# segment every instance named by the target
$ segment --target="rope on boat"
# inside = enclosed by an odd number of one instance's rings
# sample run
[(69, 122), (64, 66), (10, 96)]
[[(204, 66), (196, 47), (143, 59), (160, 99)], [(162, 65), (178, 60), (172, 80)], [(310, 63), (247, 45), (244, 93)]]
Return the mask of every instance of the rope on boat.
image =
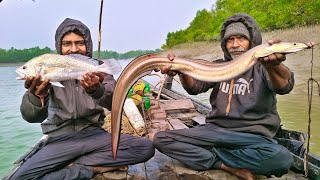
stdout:
[(320, 97), (320, 85), (313, 77), (313, 60), (314, 55), (313, 51), (314, 49), (312, 46), (312, 55), (310, 63), (311, 63), (310, 76), (310, 77), (308, 80), (308, 127), (307, 140), (307, 144), (306, 151), (304, 155), (304, 165), (305, 177), (308, 177), (308, 160), (309, 148), (311, 132), (311, 119), (312, 101), (313, 89), (313, 85), (314, 81), (318, 86), (318, 90), (319, 94)]
[(166, 74), (162, 76), (160, 83), (160, 87), (158, 93), (158, 95), (156, 99), (158, 102), (160, 100), (160, 96), (162, 92), (162, 90), (164, 86), (166, 77), (167, 77), (167, 74)]

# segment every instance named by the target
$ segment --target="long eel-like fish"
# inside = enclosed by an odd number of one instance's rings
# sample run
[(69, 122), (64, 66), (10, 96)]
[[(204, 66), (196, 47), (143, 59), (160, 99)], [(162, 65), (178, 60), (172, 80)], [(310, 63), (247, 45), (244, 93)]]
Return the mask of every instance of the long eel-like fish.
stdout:
[(210, 82), (220, 82), (229, 80), (243, 74), (257, 63), (258, 58), (267, 56), (274, 53), (293, 53), (310, 47), (303, 43), (280, 42), (272, 45), (264, 44), (257, 46), (249, 50), (237, 58), (231, 61), (220, 63), (216, 63), (203, 60), (197, 60), (181, 58), (176, 58), (172, 61), (165, 57), (162, 57), (157, 54), (149, 54), (138, 57), (128, 64), (122, 72), (117, 81), (117, 84), (115, 88), (112, 102), (111, 121), (112, 143), (112, 148), (113, 158), (116, 159), (117, 152), (120, 134), (121, 124), (122, 110), (128, 91), (135, 82), (144, 76), (152, 72), (152, 70), (164, 67), (171, 66), (170, 70), (175, 70), (199, 80)]

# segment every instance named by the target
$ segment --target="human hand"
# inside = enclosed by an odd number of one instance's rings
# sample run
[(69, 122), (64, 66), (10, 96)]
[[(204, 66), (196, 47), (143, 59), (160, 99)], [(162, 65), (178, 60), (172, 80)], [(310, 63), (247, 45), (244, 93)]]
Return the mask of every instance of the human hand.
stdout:
[(92, 94), (99, 88), (101, 83), (103, 82), (105, 75), (103, 73), (96, 71), (94, 72), (89, 72), (83, 75), (83, 80), (80, 81), (81, 86), (85, 89), (86, 92)]
[(310, 42), (306, 42), (308, 43), (304, 43), (310, 48), (314, 46), (319, 44), (320, 43)]
[(41, 81), (41, 76), (39, 75), (34, 76), (36, 77), (32, 76), (26, 77), (26, 79), (24, 85), (26, 89), (28, 89), (29, 92), (37, 96), (41, 97), (45, 97), (49, 95), (49, 93), (51, 85), (48, 79), (46, 79), (43, 81)]
[[(170, 70), (172, 66), (170, 65), (163, 67), (160, 69), (155, 69), (156, 72), (161, 71), (162, 74), (166, 74), (170, 76), (175, 76), (176, 74), (180, 74), (180, 73), (176, 71)], [(167, 56), (167, 58), (171, 61), (173, 61), (175, 57), (175, 55), (171, 53), (170, 52)]]
[[(286, 60), (286, 58), (285, 54), (279, 53), (274, 53), (265, 57), (259, 58), (259, 62), (266, 67), (274, 67), (280, 65), (281, 62)], [(280, 39), (273, 39), (268, 41), (268, 44), (272, 45), (278, 43), (282, 42), (281, 41)]]

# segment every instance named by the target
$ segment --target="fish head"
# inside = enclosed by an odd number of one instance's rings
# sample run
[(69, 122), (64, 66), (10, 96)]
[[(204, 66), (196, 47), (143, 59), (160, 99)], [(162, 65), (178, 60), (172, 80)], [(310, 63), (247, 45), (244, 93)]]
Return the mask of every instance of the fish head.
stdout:
[(283, 53), (285, 54), (294, 53), (310, 47), (308, 45), (304, 43), (290, 42), (282, 42), (274, 44), (273, 44), (270, 46), (265, 48), (271, 52), (276, 53)]
[(254, 52), (254, 56), (257, 58), (264, 57), (274, 53), (278, 53), (287, 54), (294, 53), (311, 47), (304, 43), (290, 42), (281, 42), (270, 45), (265, 45), (257, 46), (256, 49), (252, 49)]
[(48, 61), (50, 64), (50, 60), (55, 59), (55, 55), (49, 54), (44, 54), (33, 58), (27, 62), (23, 65), (19, 67), (16, 71), (20, 76), (15, 79), (22, 80), (26, 79), (26, 77), (31, 76), (36, 76), (37, 74), (44, 75), (45, 72), (48, 65)]
[(36, 75), (41, 73), (42, 65), (37, 63), (38, 64), (34, 63), (30, 63), (28, 62), (18, 68), (17, 70), (16, 68), (16, 71), (20, 76), (15, 79), (19, 80), (23, 80), (27, 78), (25, 77), (32, 76), (36, 76)]

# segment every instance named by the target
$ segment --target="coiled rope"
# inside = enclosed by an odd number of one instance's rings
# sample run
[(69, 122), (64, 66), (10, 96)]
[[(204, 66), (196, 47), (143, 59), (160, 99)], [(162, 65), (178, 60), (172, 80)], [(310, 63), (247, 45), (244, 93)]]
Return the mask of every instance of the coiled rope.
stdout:
[(313, 77), (313, 67), (314, 51), (313, 53), (314, 48), (312, 46), (312, 55), (310, 63), (311, 63), (310, 76), (310, 77), (308, 80), (308, 121), (307, 144), (306, 151), (304, 155), (304, 165), (305, 177), (308, 177), (308, 168), (309, 150), (310, 143), (311, 129), (311, 116), (312, 104), (313, 88), (313, 84), (316, 83), (318, 87), (318, 92), (320, 97), (320, 86), (318, 82)]

